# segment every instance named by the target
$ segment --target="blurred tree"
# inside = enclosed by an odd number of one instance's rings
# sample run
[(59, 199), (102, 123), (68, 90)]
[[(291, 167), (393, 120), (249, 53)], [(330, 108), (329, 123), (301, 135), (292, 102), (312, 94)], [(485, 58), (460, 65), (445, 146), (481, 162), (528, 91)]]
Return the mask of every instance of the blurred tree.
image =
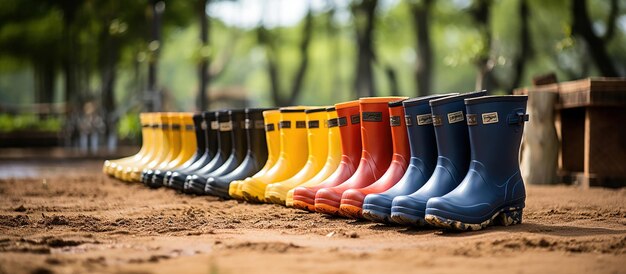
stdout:
[[(354, 23), (355, 27), (358, 55), (357, 55), (354, 86), (357, 97), (361, 97), (376, 96), (373, 71), (373, 65), (376, 60), (376, 57), (373, 43), (374, 39), (374, 31), (376, 12), (376, 8), (378, 4), (378, 0), (362, 0), (352, 3), (352, 11), (355, 22)], [(388, 70), (387, 74), (392, 80), (395, 76), (394, 72)]]
[(416, 96), (424, 96), (431, 93), (432, 86), (431, 82), (433, 77), (433, 73), (434, 69), (433, 64), (433, 52), (430, 35), (430, 17), (434, 0), (424, 0), (420, 1), (414, 1), (410, 2), (410, 7), (413, 19), (413, 25), (416, 41), (416, 48), (417, 56), (415, 74), (415, 79), (417, 83)]
[(309, 46), (312, 38), (313, 28), (313, 19), (312, 10), (309, 8), (305, 18), (301, 40), (298, 47), (300, 56), (299, 63), (292, 80), (290, 88), (288, 90), (288, 94), (284, 95), (281, 87), (280, 80), (283, 75), (279, 69), (278, 60), (280, 52), (279, 47), (279, 41), (276, 35), (262, 24), (259, 25), (256, 30), (259, 43), (265, 47), (268, 74), (271, 85), (271, 94), (275, 106), (285, 106), (294, 105), (302, 89), (302, 87), (309, 63)]

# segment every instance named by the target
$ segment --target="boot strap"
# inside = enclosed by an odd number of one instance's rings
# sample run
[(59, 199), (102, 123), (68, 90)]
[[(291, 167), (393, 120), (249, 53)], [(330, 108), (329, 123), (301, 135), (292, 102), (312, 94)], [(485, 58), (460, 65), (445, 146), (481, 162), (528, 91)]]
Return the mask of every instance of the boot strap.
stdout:
[(523, 110), (519, 110), (512, 114), (509, 114), (507, 118), (509, 126), (510, 125), (521, 125), (525, 122), (529, 121), (529, 116), (528, 114), (523, 112)]

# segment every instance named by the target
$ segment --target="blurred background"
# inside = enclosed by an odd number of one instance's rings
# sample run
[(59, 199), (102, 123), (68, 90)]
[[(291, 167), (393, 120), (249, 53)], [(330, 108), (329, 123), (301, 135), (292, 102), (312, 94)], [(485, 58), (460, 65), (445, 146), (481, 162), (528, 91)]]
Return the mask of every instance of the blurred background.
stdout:
[(622, 0), (355, 0), (230, 0), (1, 0), (0, 5), (0, 147), (52, 146), (77, 149), (83, 153), (115, 151), (117, 147), (138, 142), (140, 131), (138, 113), (148, 111), (192, 111), (247, 106), (326, 105), (366, 96), (402, 95), (413, 97), (434, 93), (459, 92), (486, 89), (492, 94), (509, 94), (516, 88), (530, 85), (534, 76), (553, 73), (560, 82), (595, 76), (619, 77), (626, 75), (626, 3)]

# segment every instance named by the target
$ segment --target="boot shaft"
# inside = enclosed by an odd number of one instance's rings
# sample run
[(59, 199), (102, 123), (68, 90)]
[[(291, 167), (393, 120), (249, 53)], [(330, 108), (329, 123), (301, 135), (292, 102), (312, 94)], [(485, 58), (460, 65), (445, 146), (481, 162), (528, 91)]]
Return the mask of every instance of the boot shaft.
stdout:
[(442, 95), (435, 95), (405, 100), (403, 104), (405, 112), (405, 122), (407, 126), (407, 131), (410, 149), (411, 157), (421, 160), (424, 165), (428, 170), (424, 171), (428, 174), (431, 174), (434, 168), (437, 156), (437, 149), (434, 129), (432, 123), (432, 115), (429, 101), (459, 94), (446, 94)]
[(398, 101), (388, 103), (389, 108), (390, 122), (392, 141), (393, 153), (393, 157), (401, 157), (408, 163), (410, 156), (410, 152), (405, 118), (405, 114), (403, 106), (403, 99)]
[(360, 120), (360, 112), (359, 101), (357, 100), (336, 104), (335, 106), (337, 113), (337, 123), (339, 127), (342, 152), (343, 156), (349, 158), (353, 164), (355, 170), (358, 165), (362, 150)]
[(213, 158), (216, 154), (218, 150), (219, 146), (218, 141), (218, 131), (219, 125), (217, 119), (218, 112), (212, 111), (208, 112), (202, 112), (204, 123), (206, 124), (205, 137), (206, 147), (206, 151), (209, 156), (209, 158)]
[(480, 91), (451, 96), (433, 100), (430, 101), (432, 116), (432, 122), (434, 127), (438, 152), (439, 156), (449, 159), (455, 165), (459, 172), (463, 173), (468, 169), (470, 156), (469, 141), (467, 125), (465, 119), (465, 108), (464, 99), (477, 97), (486, 95), (484, 91)]
[(268, 150), (266, 137), (265, 130), (265, 125), (264, 121), (263, 112), (270, 109), (248, 108), (246, 110), (246, 118), (245, 125), (247, 140), (247, 145), (248, 153), (252, 153), (256, 157), (259, 162), (266, 162), (268, 155)]
[(309, 157), (314, 156), (322, 161), (326, 158), (328, 150), (328, 128), (324, 126), (324, 123), (327, 118), (326, 111), (326, 107), (322, 108), (314, 108), (305, 110), (307, 125), (307, 141), (308, 145)]
[(368, 154), (376, 158), (376, 162), (377, 168), (386, 169), (391, 161), (392, 155), (392, 139), (390, 127), (390, 121), (388, 103), (396, 100), (406, 99), (406, 97), (369, 97), (359, 99), (360, 110), (361, 114), (361, 131), (362, 157)]
[(280, 119), (280, 110), (268, 110), (263, 112), (264, 123), (265, 125), (266, 146), (268, 149), (268, 158), (275, 162), (278, 158), (280, 153), (280, 132), (278, 127)]
[(225, 158), (231, 153), (233, 147), (232, 128), (232, 123), (231, 116), (229, 110), (221, 110), (216, 114), (217, 122), (217, 139), (218, 149), (215, 155), (220, 154)]
[(283, 157), (287, 159), (292, 158), (303, 158), (305, 162), (307, 157), (292, 157), (298, 155), (308, 155), (308, 146), (307, 137), (305, 108), (299, 107), (287, 107), (285, 108), (280, 108), (281, 117), (279, 122), (280, 132), (280, 148), (281, 152), (280, 157)]
[(330, 107), (326, 109), (326, 113), (327, 119), (325, 124), (328, 129), (328, 157), (335, 155), (340, 158), (341, 152), (340, 131), (338, 125), (338, 117), (337, 112), (335, 107)]
[(245, 124), (246, 116), (245, 109), (239, 109), (235, 110), (228, 110), (231, 117), (231, 129), (230, 134), (232, 142), (232, 148), (230, 153), (235, 155), (237, 159), (242, 160), (245, 156), (247, 149), (247, 140), (246, 135)]
[(527, 96), (523, 95), (507, 95), (505, 96), (490, 96), (468, 99), (465, 100), (467, 112), (467, 123), (469, 131), (469, 138), (471, 149), (471, 160), (479, 162), (485, 166), (492, 168), (493, 175), (499, 174), (497, 181), (504, 181), (512, 174), (519, 171), (519, 150), (524, 126), (524, 122), (528, 120), (528, 115), (526, 114)]
[(201, 113), (197, 113), (192, 116), (195, 135), (197, 149), (196, 152), (199, 156), (205, 152), (207, 143), (206, 138), (206, 123), (204, 123), (203, 117)]

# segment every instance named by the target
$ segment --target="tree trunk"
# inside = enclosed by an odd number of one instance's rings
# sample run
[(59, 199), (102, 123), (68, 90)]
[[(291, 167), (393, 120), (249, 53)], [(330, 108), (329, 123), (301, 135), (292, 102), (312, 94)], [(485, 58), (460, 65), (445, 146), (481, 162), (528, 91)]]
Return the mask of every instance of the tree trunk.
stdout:
[(158, 61), (161, 48), (161, 33), (162, 15), (165, 9), (165, 3), (160, 0), (151, 0), (151, 28), (150, 50), (152, 51), (150, 55), (148, 67), (148, 96), (149, 98), (147, 106), (147, 111), (162, 111), (162, 96), (157, 86), (158, 82), (157, 78), (158, 74)]
[[(354, 16), (357, 40), (358, 50), (354, 88), (355, 88), (357, 97), (364, 97), (375, 96), (376, 94), (373, 71), (373, 65), (375, 58), (373, 43), (374, 37), (374, 28), (376, 8), (378, 1), (376, 0), (362, 0), (361, 3), (353, 7), (353, 12)], [(359, 22), (364, 22), (364, 26), (360, 26)], [(365, 19), (360, 20), (361, 16)]]
[(492, 77), (492, 71), (493, 65), (490, 61), (490, 51), (492, 40), (492, 34), (490, 28), (490, 24), (491, 0), (478, 0), (474, 2), (474, 7), (471, 13), (479, 28), (482, 32), (483, 37), (483, 41), (485, 48), (476, 61), (476, 65), (478, 70), (476, 81), (476, 90), (491, 90), (494, 85), (494, 80)]
[(430, 19), (429, 15), (431, 11), (433, 0), (425, 0), (420, 4), (411, 1), (411, 9), (413, 16), (414, 29), (416, 33), (416, 44), (417, 62), (415, 74), (417, 85), (416, 96), (423, 96), (431, 94), (433, 73), (433, 51), (430, 38)]
[[(210, 79), (209, 70), (208, 72), (209, 62), (209, 57), (202, 56), (202, 53), (199, 58), (201, 58), (198, 69), (199, 84), (197, 101), (198, 103), (198, 110), (203, 111), (207, 110), (209, 107), (208, 96), (207, 92)], [(206, 7), (209, 1), (210, 0), (199, 0), (198, 2), (199, 6), (197, 10), (198, 10), (198, 18), (200, 22), (200, 35), (202, 49), (203, 48), (207, 47), (209, 44), (209, 19), (206, 13)]]
[(528, 59), (531, 58), (532, 52), (529, 29), (529, 10), (527, 0), (519, 0), (519, 17), (521, 21), (520, 24), (520, 34), (519, 38), (520, 52), (519, 52), (515, 62), (515, 69), (512, 82), (508, 89), (508, 91), (512, 93), (515, 88), (519, 87), (523, 78), (526, 65)]
[(590, 20), (587, 9), (587, 0), (573, 0), (572, 9), (572, 33), (579, 36), (586, 41), (590, 54), (593, 58), (597, 67), (602, 74), (602, 76), (611, 77), (617, 77), (618, 75), (617, 71), (606, 49), (605, 41), (598, 36), (593, 29), (591, 20)]
[(301, 92), (304, 79), (308, 66), (309, 60), (308, 52), (313, 30), (313, 17), (311, 7), (309, 10), (305, 18), (304, 33), (299, 47), (301, 56), (300, 63), (293, 81), (287, 105), (294, 105), (296, 100)]

